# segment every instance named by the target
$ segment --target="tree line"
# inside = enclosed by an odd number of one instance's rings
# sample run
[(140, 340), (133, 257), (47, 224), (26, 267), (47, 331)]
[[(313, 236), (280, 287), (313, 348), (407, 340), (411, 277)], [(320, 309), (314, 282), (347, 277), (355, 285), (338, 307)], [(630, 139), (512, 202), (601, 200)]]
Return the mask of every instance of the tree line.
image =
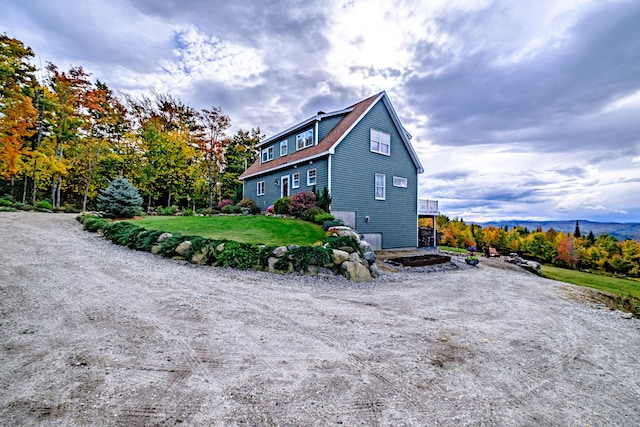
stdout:
[[(240, 200), (242, 193), (242, 183), (236, 178), (257, 158), (256, 145), (264, 137), (258, 128), (227, 135), (231, 120), (218, 105), (197, 111), (172, 94), (152, 92), (138, 98), (115, 94), (105, 82), (91, 80), (89, 75), (81, 66), (63, 70), (48, 62), (44, 70), (38, 70), (30, 63), (35, 53), (19, 40), (3, 34), (0, 38), (0, 194), (19, 202), (35, 205), (38, 200), (48, 200), (54, 209), (68, 206), (83, 210), (94, 208), (97, 194), (115, 178), (125, 177), (139, 189), (147, 209), (151, 210), (158, 206), (213, 207), (223, 199)], [(45, 75), (38, 82), (37, 71)]]
[(502, 254), (517, 253), (522, 256), (545, 263), (573, 269), (594, 270), (633, 277), (640, 277), (640, 241), (629, 240), (619, 241), (614, 237), (607, 234), (601, 234), (596, 237), (591, 231), (585, 235), (581, 232), (577, 220), (574, 233), (566, 233), (557, 231), (552, 228), (545, 231), (540, 227), (534, 231), (530, 231), (525, 227), (517, 226), (510, 229), (506, 226), (502, 228), (493, 226), (482, 227), (475, 224), (467, 224), (461, 219), (451, 219), (443, 214), (436, 218), (439, 244), (459, 248), (475, 247), (478, 251), (488, 253), (490, 246)]

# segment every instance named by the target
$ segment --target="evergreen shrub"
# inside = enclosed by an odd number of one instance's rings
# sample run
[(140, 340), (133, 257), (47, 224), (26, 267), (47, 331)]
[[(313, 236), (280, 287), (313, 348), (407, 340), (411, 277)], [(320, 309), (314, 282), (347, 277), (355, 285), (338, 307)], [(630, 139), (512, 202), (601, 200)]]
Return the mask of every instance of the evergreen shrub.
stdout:
[(342, 247), (349, 247), (353, 248), (355, 252), (360, 253), (360, 247), (358, 242), (353, 237), (345, 236), (330, 236), (325, 238), (323, 242), (327, 248), (332, 249), (339, 249)]
[(288, 215), (289, 213), (290, 199), (289, 197), (278, 198), (274, 203), (273, 207), (273, 211), (275, 214), (282, 215)]
[(121, 177), (112, 181), (109, 186), (98, 195), (97, 202), (98, 209), (104, 212), (105, 217), (118, 218), (129, 218), (142, 214), (142, 204), (143, 200), (138, 191), (126, 178)]
[(322, 223), (322, 228), (326, 231), (328, 231), (329, 228), (337, 226), (343, 226), (344, 224), (342, 220), (336, 219), (332, 219), (334, 220), (328, 220)]

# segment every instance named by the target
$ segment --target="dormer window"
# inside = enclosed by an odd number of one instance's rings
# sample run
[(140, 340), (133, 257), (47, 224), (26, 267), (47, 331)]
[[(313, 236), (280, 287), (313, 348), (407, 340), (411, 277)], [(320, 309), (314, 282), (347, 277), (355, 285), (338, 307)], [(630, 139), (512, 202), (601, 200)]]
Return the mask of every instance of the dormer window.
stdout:
[(305, 148), (309, 147), (313, 145), (313, 130), (310, 129), (306, 131), (301, 133), (296, 136), (296, 146), (297, 150), (301, 150)]
[(280, 155), (281, 157), (287, 155), (288, 151), (288, 144), (287, 140), (285, 140), (280, 142)]
[(261, 162), (264, 163), (274, 159), (274, 151), (273, 146), (271, 146), (267, 148), (262, 150), (261, 155)]

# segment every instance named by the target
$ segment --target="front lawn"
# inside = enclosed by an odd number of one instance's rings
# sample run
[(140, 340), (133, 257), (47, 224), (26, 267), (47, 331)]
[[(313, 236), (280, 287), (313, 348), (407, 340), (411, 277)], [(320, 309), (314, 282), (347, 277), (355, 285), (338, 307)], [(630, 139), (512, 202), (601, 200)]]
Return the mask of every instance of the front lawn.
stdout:
[(128, 220), (141, 227), (186, 235), (196, 235), (209, 238), (220, 239), (226, 239), (239, 242), (270, 245), (283, 245), (296, 244), (301, 246), (310, 245), (321, 240), (325, 234), (324, 230), (319, 226), (305, 221), (272, 217), (261, 215), (249, 215), (245, 216), (207, 216), (203, 217), (193, 216), (189, 217), (171, 216), (150, 216), (135, 220)]

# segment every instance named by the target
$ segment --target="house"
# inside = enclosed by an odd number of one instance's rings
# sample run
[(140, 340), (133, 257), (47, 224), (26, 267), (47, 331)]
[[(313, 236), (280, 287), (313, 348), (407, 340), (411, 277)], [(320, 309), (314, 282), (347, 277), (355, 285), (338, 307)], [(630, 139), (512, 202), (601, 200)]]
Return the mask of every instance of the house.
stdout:
[(312, 192), (314, 186), (319, 193), (326, 186), (332, 198), (331, 214), (353, 227), (376, 249), (418, 247), (418, 174), (424, 171), (410, 141), (411, 136), (404, 129), (385, 91), (343, 109), (327, 113), (321, 112), (262, 141), (258, 146), (260, 153), (258, 160), (241, 175), (244, 197), (253, 199), (264, 210), (278, 199), (302, 191)]

